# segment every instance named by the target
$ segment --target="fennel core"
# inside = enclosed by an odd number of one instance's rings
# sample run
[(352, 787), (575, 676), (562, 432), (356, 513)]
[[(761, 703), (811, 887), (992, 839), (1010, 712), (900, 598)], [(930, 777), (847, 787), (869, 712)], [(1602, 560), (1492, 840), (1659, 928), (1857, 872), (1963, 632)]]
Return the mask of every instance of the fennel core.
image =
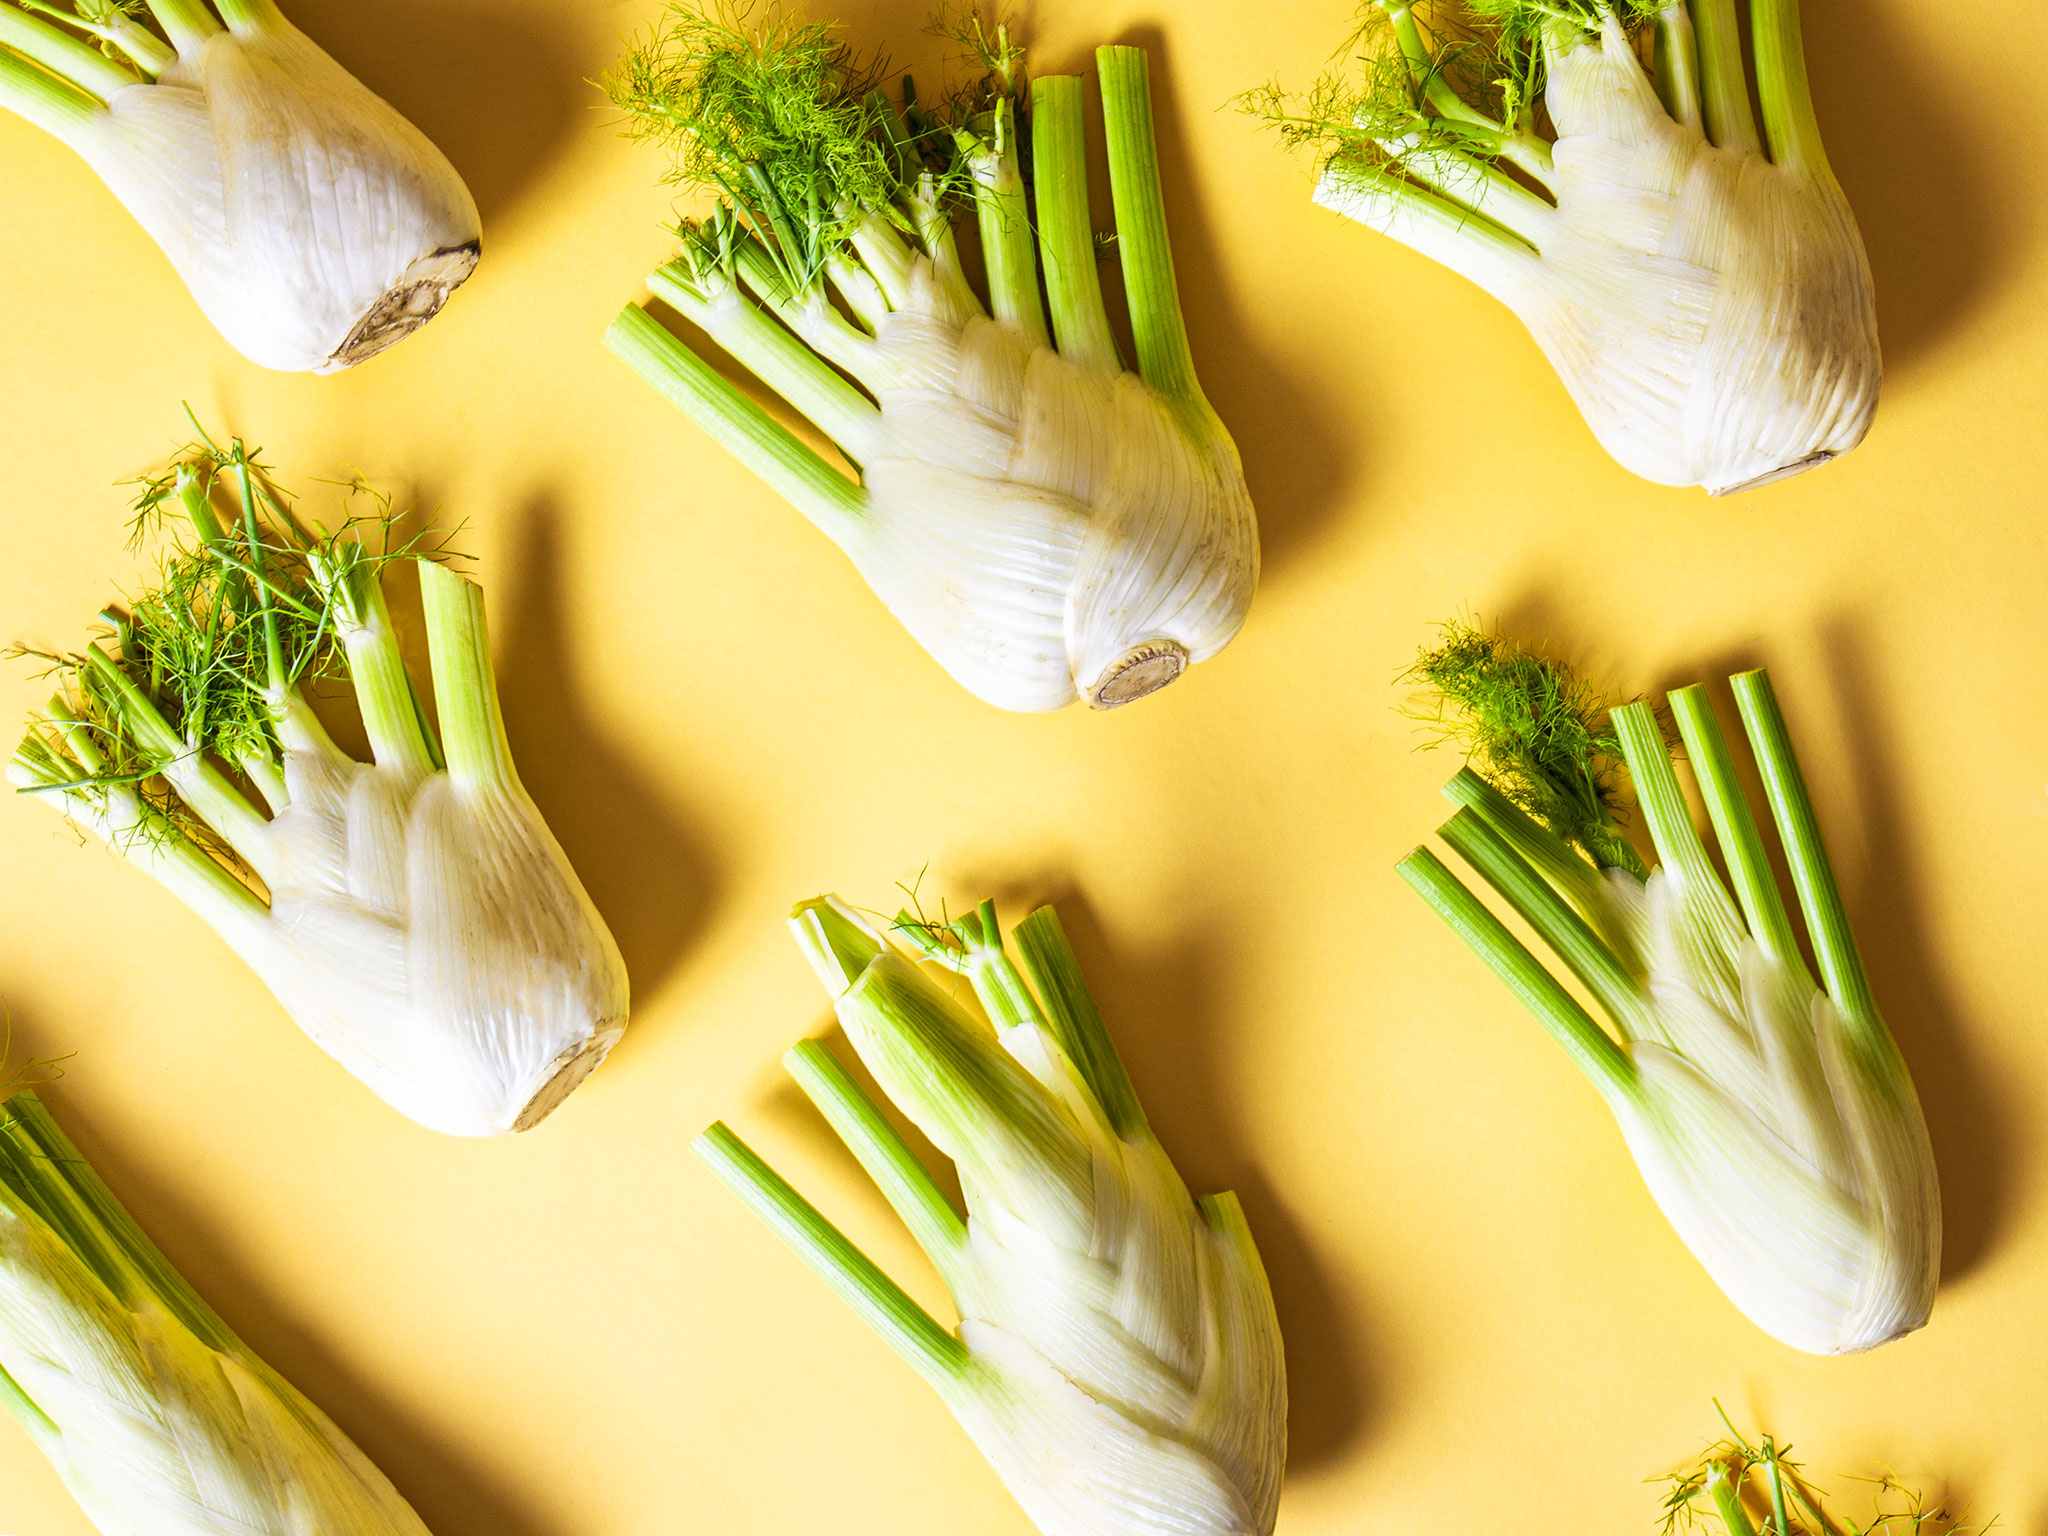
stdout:
[[(636, 304), (621, 311), (606, 339), (616, 353), (833, 540), (913, 637), (963, 686), (1003, 709), (1112, 708), (1154, 692), (1224, 647), (1241, 626), (1257, 580), (1258, 534), (1237, 451), (1197, 382), (1173, 270), (1155, 151), (1146, 55), (1126, 46), (1097, 50), (1117, 239), (1136, 350), (1135, 372), (1120, 360), (1104, 303), (1087, 192), (1083, 80), (1063, 75), (1028, 80), (1007, 29), (969, 18), (959, 33), (986, 70), (980, 81), (935, 103), (892, 102), (834, 29), (772, 6), (748, 21), (677, 4), (660, 33), (631, 53), (605, 83), (633, 134), (664, 147), (680, 190), (713, 199), (710, 215), (681, 225), (682, 252), (648, 279), (650, 290), (778, 395), (837, 448), (859, 477), (852, 480)], [(985, 297), (967, 279), (954, 225), (971, 215), (987, 275)]]
[(1630, 472), (1665, 485), (1701, 485), (1716, 495), (1756, 487), (1829, 461), (1862, 441), (1876, 408), (1881, 368), (1870, 273), (1858, 227), (1823, 150), (1802, 52), (1797, 0), (1754, 0), (1747, 8), (1762, 123), (1752, 114), (1736, 0), (1383, 0), (1365, 5), (1353, 41), (1356, 66), (1328, 73), (1300, 98), (1273, 84), (1239, 101), (1318, 162), (1317, 203), (1388, 235), (1476, 283), (1515, 311), (1543, 351), (1603, 447)]
[[(1724, 884), (1692, 819), (1659, 717), (1640, 700), (1601, 711), (1578, 678), (1506, 642), (1454, 625), (1409, 675), (1440, 690), (1433, 720), (1473, 748), (1473, 761), (1444, 788), (1459, 809), (1438, 833), (1542, 941), (1607, 1019), (1604, 1025), (1428, 847), (1401, 860), (1398, 871), (1563, 1046), (1610, 1107), (1654, 1199), (1717, 1284), (1758, 1326), (1793, 1347), (1821, 1355), (1869, 1349), (1925, 1324), (1938, 1279), (1942, 1216), (1932, 1152), (1913, 1082), (1873, 998), (1807, 787), (1768, 676), (1759, 669), (1731, 679), (1739, 711), (1788, 865), (1820, 980), (1809, 969), (1715, 712), (1700, 685), (1675, 690), (1668, 699), (1730, 880)], [(1658, 857), (1647, 871), (1618, 829), (1611, 772), (1625, 767)]]
[(347, 72), (264, 0), (0, 0), (0, 104), (59, 138), (84, 158), (162, 249), (211, 322), (238, 351), (267, 368), (328, 373), (360, 364), (426, 324), (475, 268), (481, 244), (478, 211), (459, 174), (419, 130)]
[[(947, 1331), (722, 1123), (695, 1143), (710, 1167), (935, 1389), (1037, 1527), (1048, 1536), (1270, 1536), (1285, 1454), (1286, 1385), (1279, 1329), (1263, 1267), (1235, 1196), (1192, 1197), (1150, 1128), (1054, 911), (1039, 908), (1004, 939), (992, 901), (954, 923), (900, 913), (892, 929), (909, 954), (834, 897), (796, 907), (791, 930), (834, 1002), (847, 1038), (890, 1099), (956, 1165), (967, 1209), (964, 1219), (892, 1124), (823, 1044), (805, 1041), (783, 1060), (940, 1272), (961, 1322)], [(919, 967), (926, 960), (967, 980), (983, 1016)]]
[(0, 1101), (0, 1402), (56, 1470), (97, 1530), (129, 1536), (295, 1536), (314, 1531), (355, 1536), (427, 1536), (426, 1528), (398, 1492), (333, 1422), (249, 1349), (175, 1270), (61, 1130), (33, 1091), (17, 1088)]
[[(387, 1102), (424, 1126), (462, 1136), (526, 1130), (548, 1115), (607, 1055), (627, 1021), (629, 988), (617, 947), (519, 778), (505, 737), (480, 588), (436, 562), (421, 541), (393, 545), (386, 507), (330, 531), (302, 519), (246, 444), (199, 441), (142, 491), (137, 534), (181, 526), (152, 591), (106, 616), (109, 635), (74, 655), (46, 656), (62, 685), (11, 760), (9, 778), (159, 880), (233, 947), (314, 1041)], [(438, 729), (409, 675), (382, 587), (387, 569), (403, 563), (419, 572)], [(373, 760), (359, 763), (335, 744), (308, 697), (319, 683), (346, 681), (355, 696)]]

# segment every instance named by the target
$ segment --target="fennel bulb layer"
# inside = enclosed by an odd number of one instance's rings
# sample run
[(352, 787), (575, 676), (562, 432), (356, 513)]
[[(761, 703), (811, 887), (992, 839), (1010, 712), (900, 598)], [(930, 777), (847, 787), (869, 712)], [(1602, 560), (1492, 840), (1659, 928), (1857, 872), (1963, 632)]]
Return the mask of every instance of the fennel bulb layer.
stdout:
[[(1380, 70), (1371, 98), (1351, 101), (1352, 122), (1305, 127), (1282, 117), (1290, 137), (1318, 139), (1329, 148), (1315, 201), (1401, 240), (1471, 279), (1510, 307), (1530, 330), (1603, 447), (1629, 471), (1663, 485), (1699, 485), (1720, 495), (1821, 465), (1860, 443), (1876, 411), (1881, 369), (1871, 277), (1857, 225), (1820, 145), (1798, 49), (1796, 0), (1767, 0), (1753, 8), (1766, 136), (1752, 124), (1731, 0), (1694, 0), (1659, 11), (1589, 0), (1553, 10), (1513, 1), (1479, 31), (1491, 40), (1507, 79), (1487, 82), (1448, 23), (1432, 34), (1407, 5), (1384, 5), (1385, 30), (1368, 30), (1367, 58), (1401, 59), (1407, 87)], [(1657, 79), (1640, 62), (1635, 32), (1655, 30)], [(1516, 92), (1540, 92), (1555, 139), (1537, 138), (1532, 101)]]
[[(1258, 576), (1257, 530), (1237, 451), (1196, 382), (1173, 278), (1154, 150), (1144, 53), (1127, 48), (1098, 51), (1119, 235), (1139, 362), (1126, 370), (1109, 335), (1087, 206), (1080, 80), (1067, 76), (1033, 80), (1026, 113), (1017, 51), (984, 36), (992, 72), (954, 123), (907, 116), (858, 84), (830, 29), (771, 21), (749, 34), (690, 12), (667, 38), (630, 58), (610, 84), (642, 133), (669, 141), (683, 180), (727, 196), (707, 222), (686, 226), (683, 255), (649, 279), (653, 293), (703, 329), (826, 434), (860, 473), (854, 485), (637, 307), (628, 307), (607, 336), (612, 348), (831, 535), (908, 631), (967, 689), (1004, 709), (1111, 708), (1153, 692), (1225, 646), (1242, 624)], [(788, 141), (738, 130), (788, 103), (802, 98), (826, 128)], [(973, 211), (989, 279), (986, 301), (965, 278), (952, 222)], [(802, 166), (825, 178), (806, 201), (785, 186)], [(723, 87), (745, 67), (763, 76), (739, 103)], [(816, 165), (855, 165), (827, 177)]]
[(987, 1016), (979, 1019), (875, 929), (833, 897), (799, 906), (791, 926), (829, 991), (848, 1039), (891, 1100), (956, 1166), (967, 1210), (963, 1220), (881, 1112), (819, 1043), (792, 1050), (784, 1062), (879, 1185), (941, 1274), (961, 1321), (948, 1334), (721, 1124), (697, 1143), (709, 1163), (927, 1378), (1038, 1528), (1052, 1536), (1262, 1536), (1273, 1529), (1285, 1452), (1286, 1377), (1277, 1320), (1259, 1256), (1234, 1196), (1192, 1198), (1147, 1123), (1051, 908), (1032, 913), (1013, 934), (1022, 962), (1011, 960), (990, 902), (957, 924), (900, 917), (896, 929), (920, 954), (967, 977)]
[[(1626, 704), (1576, 739), (1626, 764), (1660, 859), (1646, 872), (1631, 851), (1600, 867), (1594, 847), (1627, 847), (1612, 819), (1605, 769), (1590, 756), (1577, 773), (1516, 722), (1542, 718), (1541, 708), (1518, 707), (1504, 677), (1434, 667), (1445, 646), (1418, 669), (1479, 718), (1468, 728), (1482, 762), (1517, 754), (1522, 767), (1493, 782), (1467, 768), (1445, 791), (1462, 806), (1440, 834), (1542, 938), (1608, 1016), (1604, 1029), (1427, 848), (1414, 851), (1400, 870), (1567, 1048), (1609, 1105), (1651, 1193), (1681, 1238), (1733, 1302), (1767, 1333), (1807, 1353), (1838, 1354), (1876, 1347), (1927, 1322), (1939, 1276), (1942, 1212), (1931, 1146), (1912, 1080), (1874, 1001), (1777, 701), (1763, 672), (1739, 674), (1733, 684), (1822, 975), (1809, 972), (1713, 711), (1698, 686), (1675, 691), (1670, 700), (1736, 892), (1731, 897), (1690, 818), (1659, 723), (1647, 704)], [(1607, 840), (1515, 785), (1573, 779), (1595, 792), (1579, 801), (1606, 819)], [(1495, 641), (1503, 661), (1530, 659)]]
[[(479, 213), (461, 177), (419, 130), (342, 68), (265, 0), (227, 0), (219, 22), (201, 4), (160, 5), (152, 10), (164, 39), (133, 16), (77, 0), (72, 14), (40, 8), (35, 15), (1, 0), (14, 19), (0, 18), (0, 65), (0, 100), (46, 126), (82, 155), (164, 251), (210, 320), (235, 348), (259, 364), (279, 370), (333, 372), (372, 357), (430, 319), (476, 266), (480, 236)], [(101, 39), (105, 51), (92, 69), (58, 46), (60, 21)], [(37, 96), (23, 96), (22, 69), (40, 66)]]
[(107, 1536), (426, 1536), (426, 1527), (389, 1482), (327, 1417), (244, 1345), (169, 1265), (28, 1090), (0, 1103), (0, 1401), (46, 1455), (93, 1524)]
[[(480, 589), (432, 560), (370, 551), (352, 522), (338, 536), (312, 531), (284, 504), (246, 448), (198, 450), (152, 492), (183, 509), (199, 537), (166, 563), (162, 586), (117, 618), (113, 642), (58, 661), (71, 681), (13, 759), (10, 776), (170, 887), (234, 947), (312, 1039), (387, 1102), (424, 1126), (462, 1136), (526, 1130), (543, 1118), (608, 1054), (628, 1019), (628, 981), (615, 943), (515, 771), (499, 708)], [(407, 673), (382, 590), (383, 567), (397, 558), (419, 570), (440, 729), (436, 735)], [(373, 757), (360, 762), (338, 748), (306, 698), (309, 683), (338, 675), (354, 686)], [(214, 504), (232, 495), (241, 505), (223, 521)]]

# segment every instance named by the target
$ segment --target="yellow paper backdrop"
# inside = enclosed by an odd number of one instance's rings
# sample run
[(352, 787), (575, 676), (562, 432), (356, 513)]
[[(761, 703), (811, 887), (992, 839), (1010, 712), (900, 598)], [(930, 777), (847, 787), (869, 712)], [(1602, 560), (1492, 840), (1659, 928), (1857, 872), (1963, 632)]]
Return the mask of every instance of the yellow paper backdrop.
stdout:
[[(2038, 7), (1998, 0), (1963, 17), (1931, 0), (1809, 0), (1808, 51), (1827, 142), (1870, 245), (1889, 372), (1868, 444), (1825, 471), (1725, 502), (1636, 482), (1601, 455), (1524, 333), (1482, 293), (1308, 202), (1307, 172), (1223, 103), (1271, 74), (1306, 81), (1346, 27), (1345, 1), (1033, 4), (1033, 66), (1072, 70), (1100, 40), (1151, 46), (1169, 214), (1197, 364), (1241, 448), (1265, 532), (1265, 583), (1241, 639), (1169, 691), (1121, 713), (1005, 716), (950, 683), (867, 594), (841, 556), (603, 350), (600, 332), (666, 250), (656, 156), (619, 139), (588, 80), (658, 11), (653, 0), (290, 0), (293, 17), (441, 143), (475, 188), (486, 224), (480, 272), (426, 332), (334, 379), (262, 373), (216, 339), (154, 248), (69, 151), (10, 118), (1, 122), (0, 639), (66, 647), (145, 567), (125, 546), (123, 478), (155, 465), (183, 431), (178, 402), (263, 446), (290, 486), (357, 469), (456, 524), (486, 586), (518, 764), (625, 950), (638, 1006), (614, 1059), (534, 1135), (475, 1144), (436, 1137), (389, 1112), (302, 1038), (245, 968), (173, 899), (27, 802), (0, 803), (0, 990), (13, 1006), (15, 1054), (75, 1053), (49, 1102), (144, 1225), (241, 1333), (354, 1435), (441, 1536), (1026, 1532), (1025, 1521), (925, 1388), (688, 1155), (692, 1135), (723, 1115), (933, 1307), (944, 1298), (878, 1200), (777, 1070), (781, 1049), (827, 1022), (822, 994), (780, 924), (790, 902), (829, 887), (874, 905), (929, 863), (928, 894), (1059, 900), (1154, 1123), (1193, 1187), (1240, 1190), (1274, 1282), (1294, 1394), (1286, 1531), (1648, 1532), (1659, 1495), (1640, 1481), (1698, 1448), (1719, 1397), (1740, 1420), (1791, 1438), (1832, 1489), (1885, 1463), (2026, 1533), (2048, 1521), (2048, 1029), (2048, 677), (2042, 137), (2028, 67), (2048, 41)], [(1655, 1212), (1599, 1104), (1558, 1050), (1391, 872), (1447, 810), (1390, 681), (1434, 621), (1468, 610), (1631, 691), (1770, 664), (1793, 722), (1876, 984), (1923, 1094), (1947, 1201), (1945, 1281), (1930, 1328), (1865, 1358), (1810, 1360), (1763, 1338), (1722, 1299)], [(78, 1536), (88, 1527), (25, 1439), (0, 1423), (0, 1531)], [(846, 0), (853, 37), (930, 68), (924, 0)], [(19, 664), (0, 672), (0, 719), (34, 709), (43, 690)]]

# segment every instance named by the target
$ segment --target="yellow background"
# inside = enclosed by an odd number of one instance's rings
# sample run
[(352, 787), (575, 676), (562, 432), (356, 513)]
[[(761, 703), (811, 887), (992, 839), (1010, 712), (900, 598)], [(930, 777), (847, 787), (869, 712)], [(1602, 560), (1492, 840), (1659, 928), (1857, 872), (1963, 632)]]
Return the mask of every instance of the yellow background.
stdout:
[[(876, 905), (928, 863), (927, 894), (1059, 900), (1154, 1123), (1192, 1186), (1240, 1190), (1273, 1279), (1294, 1393), (1285, 1531), (1647, 1532), (1659, 1496), (1642, 1482), (1701, 1444), (1718, 1396), (1741, 1421), (1791, 1438), (1858, 1515), (1850, 1474), (1888, 1463), (2021, 1533), (2048, 1530), (2048, 1031), (2048, 795), (2043, 386), (2048, 376), (2035, 6), (1810, 0), (1807, 44), (1826, 140), (1869, 243), (1889, 367), (1869, 442), (1824, 471), (1724, 502), (1636, 482), (1603, 456), (1516, 322), (1476, 289), (1308, 203), (1307, 171), (1222, 103), (1273, 73), (1305, 82), (1346, 28), (1346, 1), (1035, 4), (1027, 24), (1037, 70), (1075, 69), (1099, 40), (1151, 45), (1174, 251), (1202, 380), (1240, 445), (1266, 539), (1264, 585), (1241, 639), (1167, 692), (1115, 715), (1004, 716), (953, 686), (889, 618), (839, 554), (602, 349), (602, 328), (667, 250), (656, 155), (619, 139), (588, 80), (658, 11), (654, 0), (291, 0), (294, 19), (434, 136), (472, 183), (486, 218), (481, 270), (419, 337), (337, 379), (262, 373), (216, 339), (154, 248), (68, 150), (10, 118), (0, 122), (0, 268), (10, 279), (0, 369), (0, 639), (75, 646), (101, 603), (139, 578), (115, 481), (157, 464), (183, 431), (178, 402), (263, 446), (289, 486), (356, 468), (454, 523), (487, 588), (518, 764), (618, 937), (634, 976), (635, 1021), (611, 1062), (534, 1135), (467, 1144), (411, 1127), (310, 1046), (233, 956), (169, 896), (28, 802), (0, 803), (0, 978), (22, 1055), (73, 1052), (54, 1110), (194, 1285), (381, 1464), (439, 1536), (1026, 1532), (1025, 1522), (933, 1397), (687, 1153), (690, 1137), (723, 1115), (932, 1307), (944, 1298), (875, 1195), (777, 1070), (778, 1052), (827, 1020), (823, 996), (780, 924), (790, 902), (829, 887)], [(1817, 1361), (1774, 1345), (1721, 1298), (1653, 1209), (1594, 1093), (1390, 868), (1442, 818), (1450, 755), (1422, 754), (1390, 680), (1437, 620), (1468, 610), (1631, 691), (1770, 664), (1787, 706), (1879, 993), (1922, 1091), (1947, 1199), (1944, 1283), (1930, 1328), (1867, 1357)], [(87, 1526), (24, 1438), (0, 1424), (0, 1531), (78, 1536)], [(924, 0), (847, 0), (851, 37), (929, 64)], [(0, 684), (0, 719), (25, 716), (43, 689), (16, 664)]]

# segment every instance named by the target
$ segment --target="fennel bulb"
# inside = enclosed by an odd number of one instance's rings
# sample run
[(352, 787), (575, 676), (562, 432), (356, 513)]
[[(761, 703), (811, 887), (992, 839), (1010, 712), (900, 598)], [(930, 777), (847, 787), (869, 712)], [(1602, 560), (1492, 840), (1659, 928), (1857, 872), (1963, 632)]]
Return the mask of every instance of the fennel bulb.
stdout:
[[(1732, 899), (1693, 824), (1656, 715), (1641, 701), (1603, 713), (1571, 675), (1500, 640), (1452, 625), (1447, 643), (1426, 654), (1413, 675), (1441, 691), (1446, 730), (1467, 737), (1490, 778), (1466, 768), (1445, 790), (1462, 807), (1438, 832), (1556, 953), (1607, 1014), (1614, 1031), (1604, 1030), (1427, 848), (1403, 859), (1399, 870), (1568, 1050), (1611, 1109), (1654, 1199), (1717, 1284), (1756, 1325), (1792, 1347), (1821, 1355), (1870, 1349), (1925, 1324), (1938, 1282), (1942, 1218), (1932, 1151), (1912, 1079), (1874, 1001), (1797, 759), (1767, 675), (1753, 670), (1731, 680), (1822, 977), (1809, 973), (1712, 706), (1697, 684), (1668, 696), (1736, 891)], [(1647, 869), (1615, 825), (1610, 768), (1625, 763), (1660, 861)]]
[(48, 1459), (103, 1536), (426, 1536), (426, 1527), (390, 1483), (327, 1417), (247, 1347), (177, 1273), (58, 1127), (33, 1092), (22, 1089), (0, 1104), (0, 1401)]
[[(1529, 329), (1603, 447), (1630, 472), (1659, 483), (1731, 493), (1822, 464), (1861, 442), (1876, 408), (1881, 370), (1871, 278), (1860, 234), (1823, 149), (1803, 61), (1797, 0), (1756, 0), (1749, 8), (1764, 133), (1752, 117), (1734, 0), (1689, 0), (1660, 8), (1649, 0), (1476, 0), (1418, 11), (1404, 0), (1367, 4), (1359, 36), (1365, 84), (1326, 78), (1299, 110), (1276, 90), (1253, 93), (1247, 104), (1323, 156), (1316, 202), (1391, 236), (1465, 276), (1505, 303)], [(1649, 32), (1655, 64), (1646, 74), (1635, 39)], [(1539, 100), (1555, 133), (1547, 142), (1536, 130)]]
[[(224, 449), (202, 442), (142, 496), (144, 515), (183, 512), (196, 536), (166, 560), (159, 588), (110, 618), (114, 640), (53, 661), (66, 683), (13, 757), (9, 777), (167, 885), (243, 957), (308, 1035), (387, 1102), (424, 1126), (461, 1136), (530, 1129), (608, 1054), (628, 1019), (628, 981), (616, 944), (516, 774), (500, 713), (480, 588), (409, 547), (372, 553), (354, 516), (333, 534), (301, 521), (239, 439)], [(402, 558), (418, 569), (440, 727), (436, 734), (408, 675), (381, 586), (384, 566)], [(337, 746), (309, 704), (306, 685), (337, 676), (352, 684), (374, 759), (360, 763)]]
[(417, 128), (338, 65), (266, 0), (149, 0), (0, 0), (0, 103), (59, 138), (81, 155), (162, 249), (213, 325), (241, 354), (273, 370), (333, 372), (364, 361), (426, 323), (476, 267), (481, 225), (473, 199), (457, 172)]
[(991, 902), (950, 925), (899, 916), (895, 929), (924, 957), (967, 977), (990, 1022), (984, 1022), (849, 908), (829, 896), (799, 905), (790, 923), (863, 1063), (896, 1106), (956, 1165), (968, 1212), (964, 1222), (900, 1135), (822, 1044), (804, 1042), (784, 1062), (872, 1177), (940, 1272), (961, 1322), (946, 1331), (721, 1123), (695, 1144), (710, 1165), (934, 1387), (1031, 1519), (1048, 1536), (1262, 1536), (1273, 1529), (1285, 1448), (1286, 1391), (1280, 1333), (1264, 1272), (1239, 1204), (1230, 1193), (1193, 1199), (1150, 1129), (1052, 908), (1036, 910), (1014, 932), (1021, 965), (1010, 958)]
[[(633, 53), (607, 83), (637, 133), (671, 148), (678, 183), (721, 198), (709, 220), (684, 225), (681, 256), (649, 278), (650, 288), (806, 417), (860, 472), (856, 485), (635, 305), (624, 309), (606, 338), (616, 352), (833, 539), (911, 635), (961, 684), (999, 708), (1048, 711), (1081, 699), (1105, 709), (1145, 696), (1223, 648), (1242, 625), (1258, 576), (1257, 530), (1237, 451), (1196, 380), (1169, 253), (1143, 50), (1098, 49), (1118, 243), (1137, 347), (1137, 372), (1120, 362), (1103, 305), (1087, 198), (1081, 79), (1034, 79), (1025, 111), (1020, 51), (972, 23), (964, 35), (990, 65), (986, 78), (938, 118), (890, 104), (826, 25), (800, 25), (773, 11), (751, 32), (678, 5), (665, 34)], [(965, 277), (952, 224), (970, 206), (977, 220), (990, 297), (986, 306)]]

